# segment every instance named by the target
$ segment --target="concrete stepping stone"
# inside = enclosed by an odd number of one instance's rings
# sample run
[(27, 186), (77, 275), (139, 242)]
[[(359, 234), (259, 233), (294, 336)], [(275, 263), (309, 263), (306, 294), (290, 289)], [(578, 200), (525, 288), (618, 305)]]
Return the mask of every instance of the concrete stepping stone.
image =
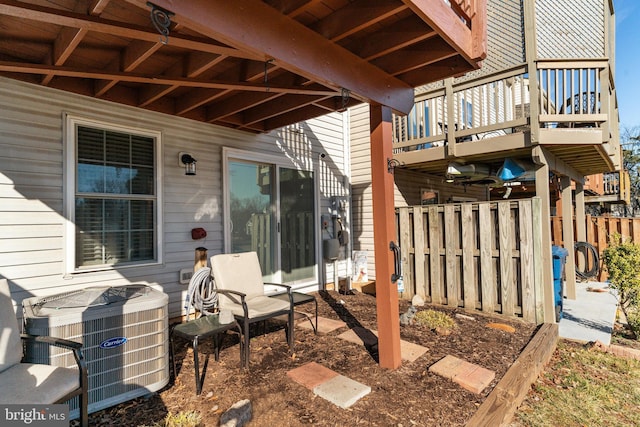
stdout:
[[(377, 344), (377, 331), (365, 329), (366, 328), (353, 328), (339, 335), (337, 337), (353, 343), (370, 347)], [(423, 355), (428, 351), (428, 348), (417, 344), (401, 340), (400, 344), (401, 346), (401, 358), (406, 361), (410, 362), (414, 361)]]
[(370, 387), (351, 379), (340, 374), (315, 362), (311, 362), (287, 372), (287, 376), (296, 382), (311, 390), (317, 395), (340, 407), (345, 409), (355, 404), (358, 400), (371, 392)]
[[(342, 321), (322, 317), (318, 316), (318, 334), (326, 334), (334, 331), (341, 328), (346, 327), (346, 323)], [(309, 321), (304, 321), (296, 325), (304, 329), (314, 329)]]
[(448, 355), (443, 358), (429, 367), (429, 371), (455, 382), (468, 391), (479, 394), (492, 382), (495, 377), (495, 372), (487, 369), (480, 366), (463, 360), (450, 355)]

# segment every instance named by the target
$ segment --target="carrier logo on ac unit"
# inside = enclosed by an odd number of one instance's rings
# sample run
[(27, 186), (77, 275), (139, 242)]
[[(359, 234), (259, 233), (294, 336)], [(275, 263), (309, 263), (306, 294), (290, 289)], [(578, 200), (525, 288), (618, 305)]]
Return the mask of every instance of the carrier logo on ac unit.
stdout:
[(114, 337), (104, 341), (100, 344), (100, 348), (105, 349), (113, 348), (118, 347), (126, 343), (128, 338), (124, 337)]

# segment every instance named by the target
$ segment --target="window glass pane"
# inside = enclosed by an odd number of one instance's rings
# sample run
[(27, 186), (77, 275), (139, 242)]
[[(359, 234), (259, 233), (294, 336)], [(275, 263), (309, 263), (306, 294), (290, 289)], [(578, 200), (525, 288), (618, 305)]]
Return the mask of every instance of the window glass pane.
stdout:
[(105, 200), (105, 205), (103, 222), (105, 230), (129, 230), (129, 200)]
[(104, 161), (104, 131), (97, 129), (93, 129), (80, 126), (77, 129), (77, 134), (78, 146), (77, 144), (78, 161), (87, 160), (97, 160)]
[(128, 253), (128, 232), (119, 232), (115, 231), (113, 232), (108, 232), (104, 233), (105, 239), (104, 243), (105, 249), (105, 264), (116, 264), (128, 261), (127, 253)]
[(273, 165), (234, 161), (229, 163), (229, 173), (230, 215), (232, 224), (231, 237), (231, 252), (236, 253), (250, 251), (255, 251), (259, 258), (264, 280), (268, 282), (273, 280), (275, 272), (275, 235), (272, 191), (273, 192), (274, 169)]
[(131, 135), (131, 158), (134, 165), (153, 167), (154, 165), (154, 139), (135, 135)]
[(131, 201), (131, 230), (153, 230), (154, 218), (154, 202), (146, 200), (142, 201), (135, 201)]
[(131, 194), (143, 194), (152, 195), (155, 193), (154, 178), (154, 173), (153, 168), (145, 167), (135, 167), (131, 171), (133, 175), (131, 182)]
[(99, 199), (76, 198), (76, 227), (81, 232), (90, 232), (101, 231), (103, 222), (102, 217), (103, 201)]
[(76, 263), (81, 266), (88, 266), (104, 264), (103, 257), (102, 232), (94, 233), (86, 232), (78, 228), (76, 235)]
[(100, 164), (84, 163), (79, 162), (77, 169), (77, 188), (79, 192), (87, 193), (91, 192), (100, 193), (104, 193), (105, 191), (104, 167)]
[[(111, 265), (129, 262), (153, 261), (157, 259), (156, 238), (156, 199), (147, 197), (155, 194), (155, 138), (133, 135), (124, 133), (78, 126), (76, 135), (77, 153), (77, 191), (75, 208), (76, 234), (76, 266)], [(144, 200), (135, 195), (145, 195)]]
[(116, 163), (129, 165), (131, 161), (130, 156), (130, 139), (129, 135), (115, 132), (108, 132), (106, 134), (106, 162), (110, 164)]
[(124, 167), (104, 166), (105, 186), (105, 193), (120, 194), (131, 194), (130, 188), (131, 184), (131, 178), (132, 170), (128, 167)]
[(131, 240), (130, 261), (138, 261), (152, 259), (154, 258), (154, 235), (153, 230), (149, 230), (145, 231), (136, 231), (131, 233)]
[(314, 182), (312, 172), (284, 168), (280, 168), (280, 195), (281, 225), (281, 242), (282, 278), (284, 283), (304, 280), (313, 278), (315, 271), (315, 243), (314, 212), (315, 208), (314, 189)]

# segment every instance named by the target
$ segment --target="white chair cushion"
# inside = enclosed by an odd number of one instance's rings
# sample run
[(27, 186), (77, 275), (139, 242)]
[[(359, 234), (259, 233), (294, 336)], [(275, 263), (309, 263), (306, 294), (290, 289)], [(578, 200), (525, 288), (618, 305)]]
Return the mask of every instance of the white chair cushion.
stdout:
[(0, 279), (0, 373), (21, 361), (23, 355), (22, 350), (22, 346), (18, 324), (10, 294), (8, 282), (6, 279)]
[[(248, 316), (251, 319), (279, 311), (287, 311), (291, 308), (289, 302), (274, 298), (263, 296), (258, 296), (247, 300), (246, 301), (249, 313)], [(233, 314), (239, 316), (244, 316), (242, 305), (231, 304), (225, 307), (232, 311)]]
[(0, 373), (0, 382), (4, 391), (0, 394), (0, 404), (45, 404), (54, 403), (67, 394), (79, 388), (79, 373), (77, 369), (52, 366), (42, 364), (18, 363)]
[(249, 299), (264, 294), (264, 284), (262, 278), (262, 273), (258, 257), (255, 252), (243, 252), (245, 253), (227, 254), (219, 254), (211, 257), (211, 265), (212, 273), (218, 289), (236, 290), (245, 293)]

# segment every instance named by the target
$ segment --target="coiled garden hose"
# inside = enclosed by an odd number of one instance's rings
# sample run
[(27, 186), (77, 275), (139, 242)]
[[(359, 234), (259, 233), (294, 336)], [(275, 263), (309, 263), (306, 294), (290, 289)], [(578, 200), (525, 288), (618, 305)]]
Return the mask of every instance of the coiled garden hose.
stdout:
[[(595, 247), (591, 244), (587, 242), (576, 242), (574, 246), (575, 251), (583, 254), (585, 260), (584, 265), (585, 271), (580, 271), (577, 264), (576, 267), (576, 275), (581, 279), (590, 279), (597, 276), (599, 272), (599, 256), (598, 252)], [(591, 258), (592, 262), (589, 262), (589, 254), (591, 254)], [(590, 264), (591, 266), (590, 270), (586, 270)]]

